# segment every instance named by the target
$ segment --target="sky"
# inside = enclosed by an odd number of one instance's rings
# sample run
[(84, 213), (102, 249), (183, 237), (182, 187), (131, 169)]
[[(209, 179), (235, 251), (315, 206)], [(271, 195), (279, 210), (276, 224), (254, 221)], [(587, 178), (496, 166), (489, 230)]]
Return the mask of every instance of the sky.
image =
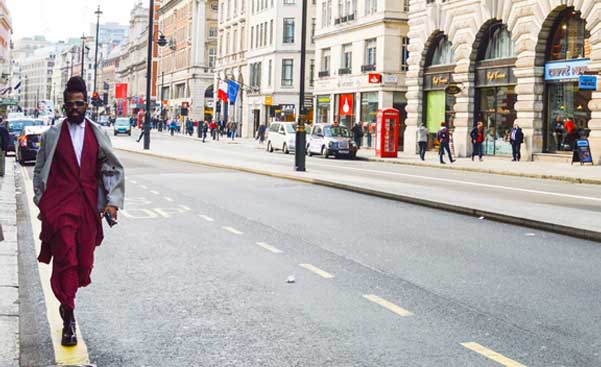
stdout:
[[(6, 0), (13, 24), (13, 39), (37, 35), (44, 35), (47, 40), (54, 41), (65, 40), (69, 38), (79, 38), (85, 31), (86, 35), (90, 32), (90, 23), (96, 23), (95, 10), (99, 4), (103, 13), (100, 19), (100, 23), (115, 22), (124, 25), (128, 25), (130, 13), (134, 5), (139, 0)], [(148, 0), (143, 0), (148, 4)]]

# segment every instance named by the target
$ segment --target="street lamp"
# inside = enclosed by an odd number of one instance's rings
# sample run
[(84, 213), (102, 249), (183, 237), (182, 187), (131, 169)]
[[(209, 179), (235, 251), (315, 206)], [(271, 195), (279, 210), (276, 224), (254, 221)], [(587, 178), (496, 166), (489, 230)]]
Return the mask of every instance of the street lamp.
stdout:
[(86, 39), (85, 34), (82, 34), (81, 41), (82, 39), (82, 43), (81, 60), (81, 76), (85, 81), (84, 74), (84, 66), (85, 50), (86, 46), (85, 45), (85, 41)]
[(143, 125), (144, 133), (144, 150), (150, 149), (150, 128), (151, 110), (150, 112), (151, 104), (151, 94), (152, 72), (152, 61), (154, 41), (154, 0), (150, 0), (149, 12), (148, 33), (147, 56), (146, 90), (146, 106), (144, 126)]
[(299, 101), (299, 105), (297, 113), (297, 118), (298, 120), (296, 132), (295, 151), (295, 170), (301, 172), (305, 172), (305, 159), (306, 139), (306, 135), (304, 123), (306, 112), (304, 105), (305, 93), (305, 75), (306, 53), (306, 34), (307, 12), (307, 0), (302, 0), (301, 40), (300, 71)]
[(100, 8), (99, 4), (97, 10), (93, 13), (97, 16), (96, 33), (95, 47), (94, 78), (93, 91), (96, 92), (97, 90), (97, 75), (98, 57), (99, 35), (99, 21), (100, 15), (104, 14), (103, 13), (100, 9)]

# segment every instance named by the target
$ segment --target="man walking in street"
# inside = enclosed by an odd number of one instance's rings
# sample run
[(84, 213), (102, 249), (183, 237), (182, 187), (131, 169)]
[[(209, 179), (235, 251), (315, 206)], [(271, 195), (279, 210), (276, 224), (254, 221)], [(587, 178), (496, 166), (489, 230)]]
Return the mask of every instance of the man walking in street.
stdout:
[(421, 123), (417, 130), (417, 134), (419, 149), (419, 155), (421, 160), (425, 162), (425, 156), (427, 147), (428, 135), (429, 132), (427, 128), (424, 123)]
[(440, 145), (439, 148), (440, 163), (445, 165), (444, 158), (444, 152), (446, 151), (448, 154), (450, 162), (453, 163), (455, 162), (452, 157), (449, 144), (450, 144), (450, 133), (447, 126), (447, 122), (441, 122), (441, 128), (436, 135)]
[(74, 313), (77, 288), (89, 285), (94, 261), (94, 250), (103, 240), (102, 216), (106, 217), (110, 226), (116, 223), (118, 208), (123, 208), (124, 196), (124, 168), (113, 151), (108, 134), (99, 126), (85, 118), (87, 107), (87, 92), (84, 80), (79, 75), (70, 79), (64, 92), (64, 102), (67, 118), (43, 133), (34, 171), (34, 202), (39, 207), (42, 226), (40, 237), (42, 243), (38, 261), (48, 264), (52, 261), (51, 287), (60, 304), (59, 312), (63, 320), (62, 345), (73, 346), (77, 344), (76, 325)]
[(5, 175), (5, 171), (6, 151), (7, 151), (9, 142), (10, 136), (8, 129), (0, 122), (0, 177), (3, 177)]
[(363, 132), (360, 122), (357, 121), (351, 129), (351, 131), (353, 135), (353, 139), (358, 148), (360, 148), (362, 144)]
[(512, 157), (513, 157), (512, 161), (520, 161), (521, 157), (521, 145), (523, 142), (523, 138), (524, 138), (522, 130), (516, 122), (513, 127), (510, 134), (510, 141), (512, 148)]

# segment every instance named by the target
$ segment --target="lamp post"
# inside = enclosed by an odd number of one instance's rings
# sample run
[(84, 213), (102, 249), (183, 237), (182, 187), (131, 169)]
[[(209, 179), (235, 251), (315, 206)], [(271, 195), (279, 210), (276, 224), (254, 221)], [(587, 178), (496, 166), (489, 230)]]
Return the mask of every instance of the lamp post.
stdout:
[(104, 14), (103, 13), (100, 9), (100, 8), (99, 4), (97, 10), (93, 13), (97, 16), (96, 33), (95, 45), (94, 72), (94, 78), (93, 91), (97, 93), (97, 75), (98, 59), (99, 33), (99, 21), (100, 15)]
[(298, 122), (297, 124), (295, 146), (295, 171), (303, 172), (306, 170), (305, 165), (306, 133), (305, 131), (304, 120), (306, 112), (304, 107), (305, 89), (305, 75), (306, 53), (306, 34), (307, 12), (307, 0), (302, 0), (301, 35), (300, 75), (299, 100), (297, 115)]
[(144, 133), (144, 150), (150, 149), (150, 138), (151, 98), (152, 69), (152, 61), (154, 41), (154, 0), (150, 0), (149, 12), (148, 33), (147, 65), (146, 82), (146, 106), (144, 126), (143, 125)]
[(86, 39), (85, 34), (82, 34), (81, 40), (82, 40), (81, 60), (81, 76), (85, 81), (84, 73), (84, 69), (85, 47), (85, 41)]

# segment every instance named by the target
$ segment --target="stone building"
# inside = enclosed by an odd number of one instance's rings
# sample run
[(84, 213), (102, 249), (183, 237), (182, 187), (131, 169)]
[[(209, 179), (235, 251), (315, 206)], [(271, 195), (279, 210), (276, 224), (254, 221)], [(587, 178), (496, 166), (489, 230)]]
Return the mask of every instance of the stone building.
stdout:
[(169, 117), (175, 117), (179, 115), (185, 115), (194, 120), (199, 120), (212, 117), (213, 111), (213, 73), (217, 49), (217, 3), (209, 1), (187, 0), (167, 0), (162, 3), (159, 13), (159, 29), (168, 41), (168, 45), (159, 49), (159, 71), (156, 85), (161, 92), (159, 97), (168, 103), (167, 109)]
[[(596, 91), (589, 90), (591, 78), (582, 75), (597, 75), (601, 69), (601, 0), (411, 0), (409, 20), (410, 55), (407, 79), (408, 116), (405, 134), (405, 152), (416, 152), (416, 127), (423, 121), (433, 134), (443, 121), (449, 122), (454, 132), (454, 150), (460, 156), (467, 156), (472, 151), (468, 132), (479, 119), (486, 127), (485, 154), (503, 156), (511, 154), (508, 134), (514, 123), (520, 124), (526, 138), (522, 150), (524, 158), (569, 160), (572, 155), (568, 152), (577, 134), (569, 124), (590, 133), (590, 141), (595, 163), (601, 161), (601, 79), (597, 79)], [(589, 86), (578, 82), (589, 79)], [(556, 121), (562, 122), (558, 130)]]

